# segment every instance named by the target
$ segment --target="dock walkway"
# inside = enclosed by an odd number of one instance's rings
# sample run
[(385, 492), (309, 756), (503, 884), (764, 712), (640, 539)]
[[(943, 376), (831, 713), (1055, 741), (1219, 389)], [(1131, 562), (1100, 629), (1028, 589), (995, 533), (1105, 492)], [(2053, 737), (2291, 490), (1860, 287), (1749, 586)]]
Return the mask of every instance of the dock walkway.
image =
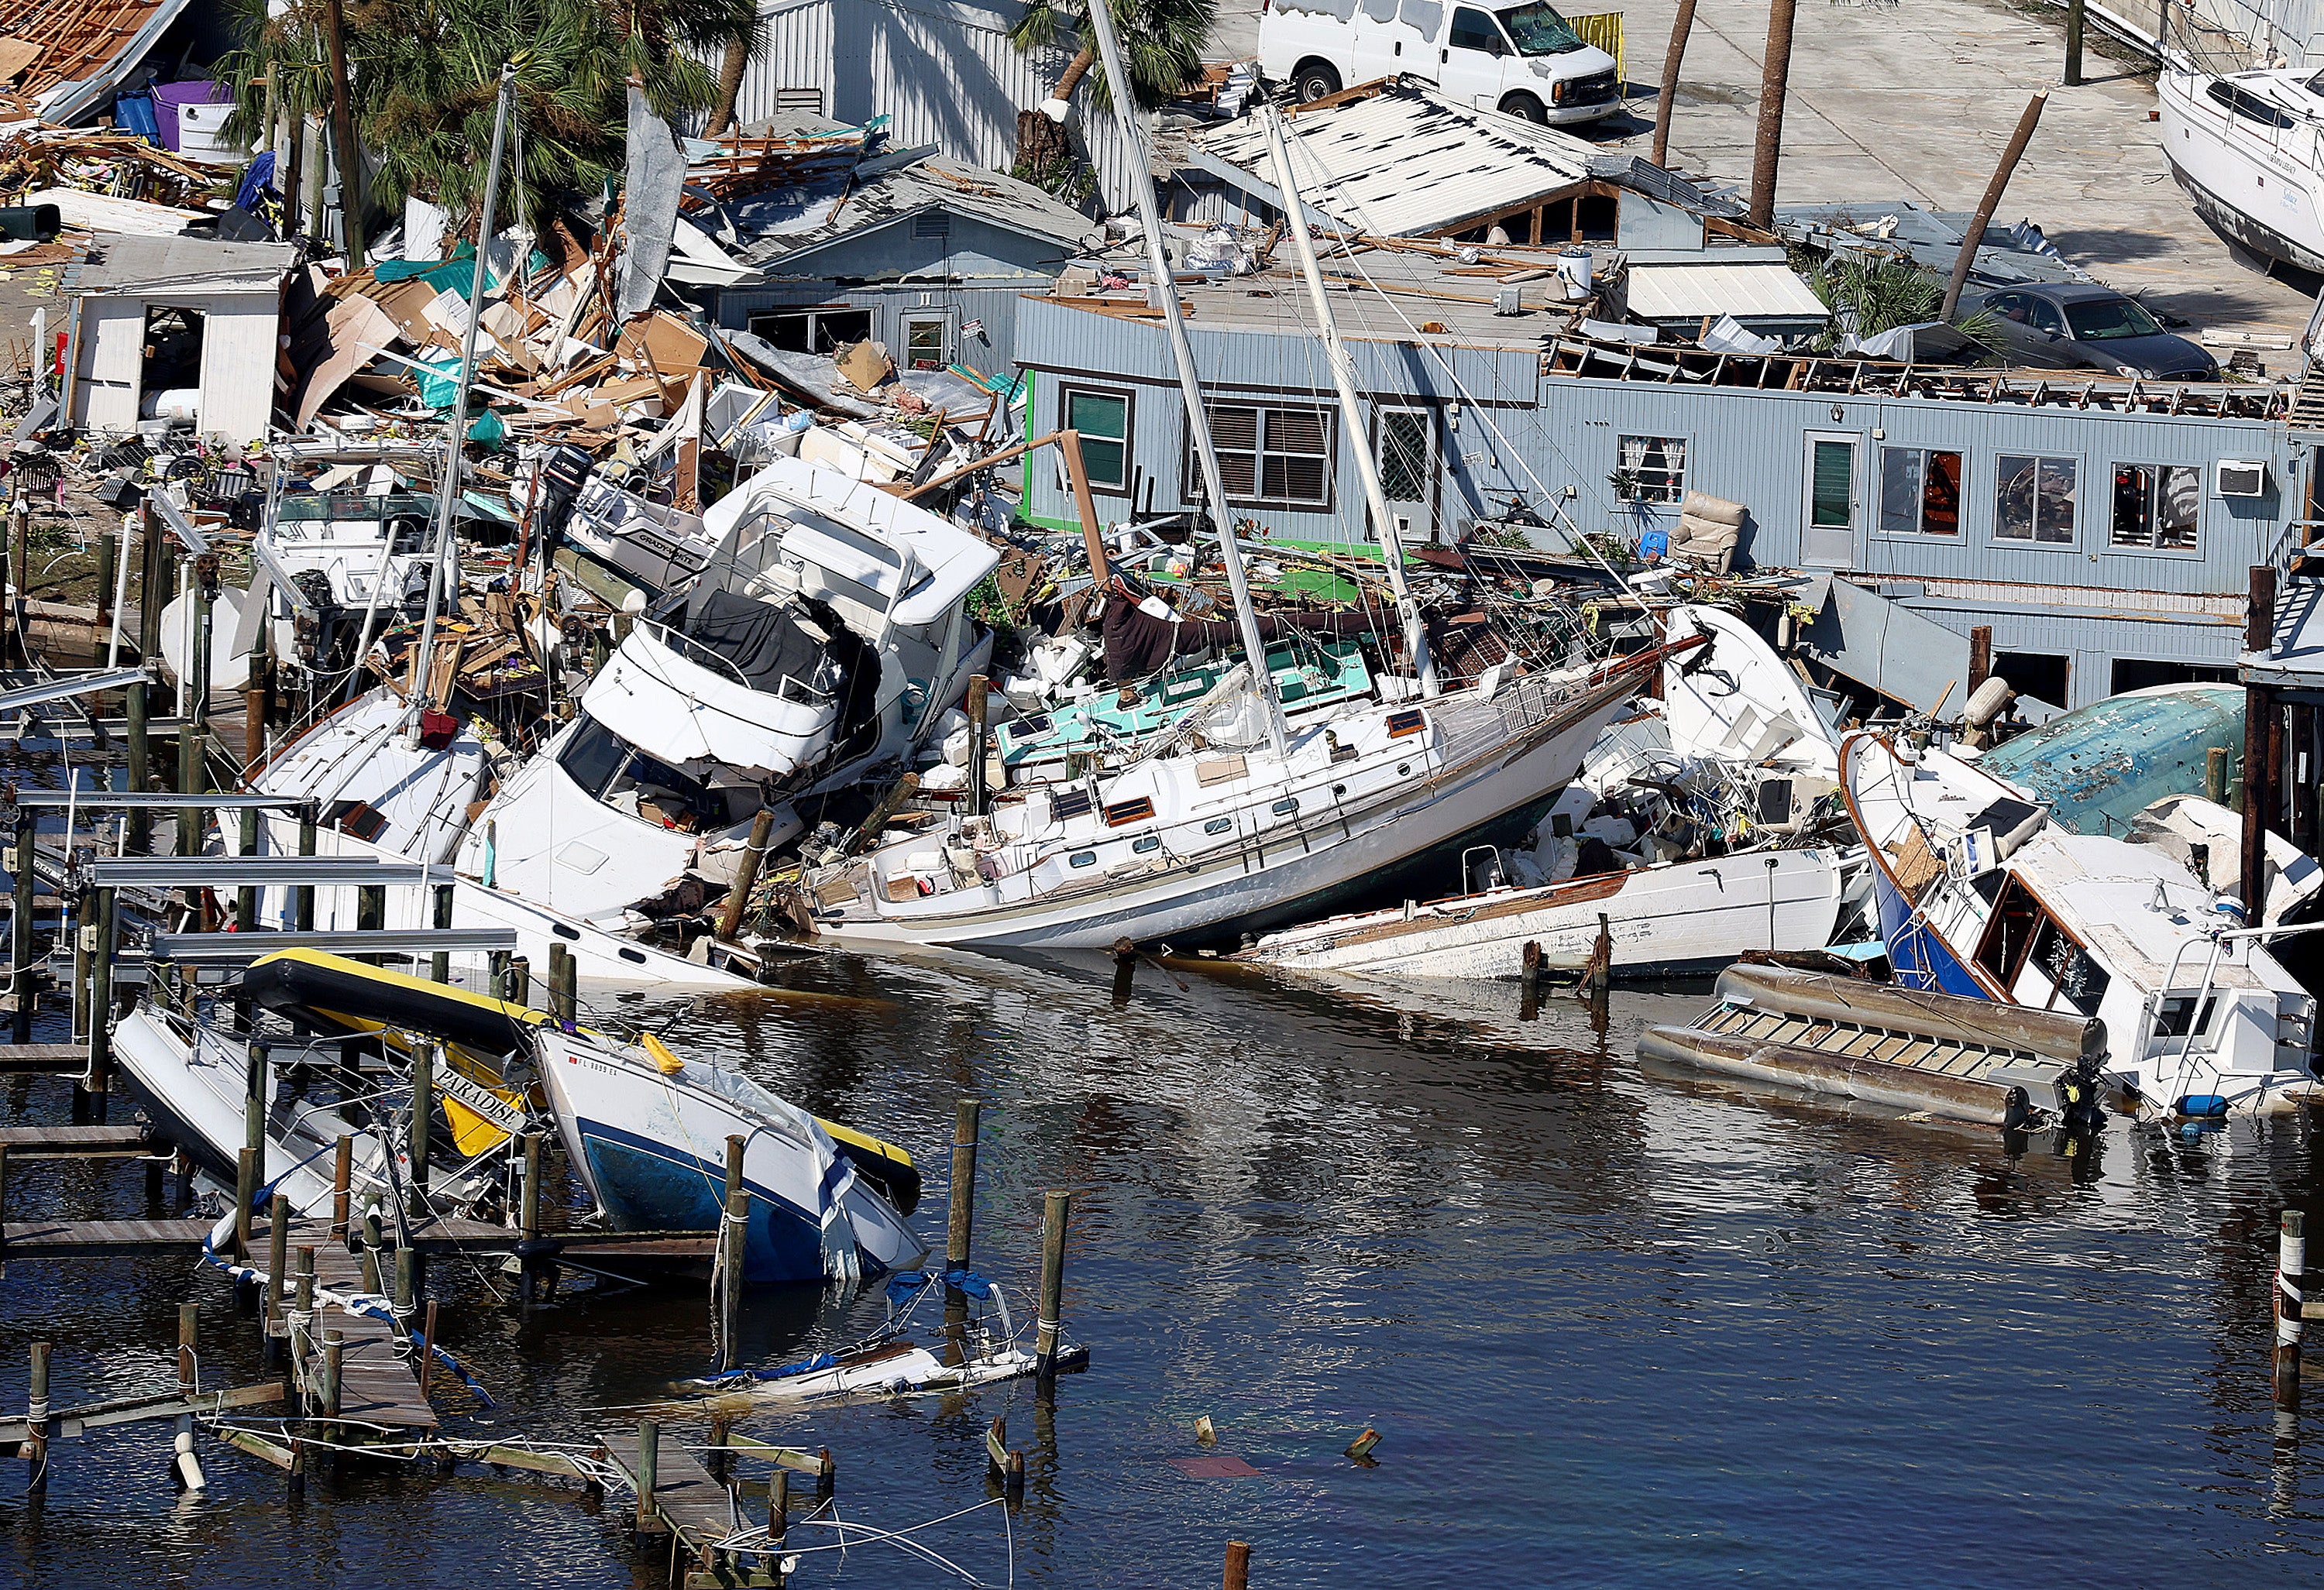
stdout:
[(715, 1544), (751, 1526), (742, 1516), (736, 1490), (715, 1477), (694, 1457), (672, 1441), (656, 1441), (650, 1496), (643, 1480), (640, 1429), (633, 1428), (602, 1436), (603, 1454), (641, 1495), (636, 1524), (641, 1533), (667, 1532), (674, 1537), (673, 1550), (691, 1561), (682, 1581), (685, 1590), (711, 1590), (715, 1586), (780, 1586), (783, 1578), (763, 1546), (742, 1551), (721, 1548)]

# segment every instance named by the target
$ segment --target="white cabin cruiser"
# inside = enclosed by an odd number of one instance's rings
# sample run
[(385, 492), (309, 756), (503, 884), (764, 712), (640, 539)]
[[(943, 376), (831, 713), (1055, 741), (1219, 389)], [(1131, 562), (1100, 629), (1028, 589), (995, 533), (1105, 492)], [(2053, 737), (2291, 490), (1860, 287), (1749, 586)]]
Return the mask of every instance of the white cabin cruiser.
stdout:
[(2324, 75), (2312, 65), (2218, 75), (2196, 69), (2181, 60), (2157, 78), (2161, 142), (2173, 176), (2189, 195), (2197, 214), (2236, 243), (2262, 255), (2311, 271), (2324, 272), (2324, 178), (2319, 175), (2318, 128), (2324, 124)]
[(582, 696), (579, 714), (506, 783), (469, 832), (457, 857), (461, 872), (595, 924), (624, 925), (632, 904), (664, 893), (714, 851), (737, 852), (761, 808), (778, 806), (777, 844), (801, 828), (788, 802), (844, 786), (912, 748), (986, 661), (991, 637), (965, 612), (967, 594), (999, 562), (990, 545), (933, 513), (828, 470), (779, 455), (705, 515), (719, 551), (692, 584), (641, 616)]
[(2315, 1002), (2224, 901), (2159, 846), (2062, 832), (2022, 792), (1941, 751), (1904, 751), (1878, 735), (1858, 732), (1843, 742), (1841, 762), (1847, 802), (1868, 850), (1882, 932), (1899, 985), (2099, 1018), (2107, 1028), (2106, 1074), (2149, 1106), (2197, 1116), (2282, 1108), (2319, 1091), (2313, 1070)]

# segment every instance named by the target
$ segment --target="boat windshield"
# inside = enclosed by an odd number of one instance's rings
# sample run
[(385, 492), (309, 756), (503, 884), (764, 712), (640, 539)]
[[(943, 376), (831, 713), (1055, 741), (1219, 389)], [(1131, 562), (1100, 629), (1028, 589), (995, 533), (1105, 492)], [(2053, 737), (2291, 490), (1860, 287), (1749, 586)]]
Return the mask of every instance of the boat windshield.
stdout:
[(2074, 340), (2089, 342), (2163, 335), (2164, 330), (2153, 316), (2127, 297), (2069, 303), (2063, 307)]
[(1567, 21), (1545, 0), (1531, 0), (1526, 4), (1496, 14), (1521, 56), (1541, 56), (1568, 53), (1584, 47), (1584, 41)]
[(733, 820), (727, 795), (646, 754), (584, 712), (556, 758), (559, 767), (586, 795), (629, 814), (688, 833), (726, 826)]

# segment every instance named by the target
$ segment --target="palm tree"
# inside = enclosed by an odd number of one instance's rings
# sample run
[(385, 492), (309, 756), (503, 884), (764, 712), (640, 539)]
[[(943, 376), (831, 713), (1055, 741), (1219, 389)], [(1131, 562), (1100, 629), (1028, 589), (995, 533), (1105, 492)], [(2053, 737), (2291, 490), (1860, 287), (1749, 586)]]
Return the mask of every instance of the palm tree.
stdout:
[[(378, 163), (369, 196), (391, 209), (414, 195), (444, 207), (455, 232), (475, 225), (501, 66), (513, 60), (520, 163), (506, 174), (507, 214), (542, 232), (559, 211), (620, 178), (624, 156), (627, 80), (634, 73), (655, 113), (675, 120), (690, 118), (715, 102), (721, 86), (702, 60), (710, 46), (759, 34), (754, 0), (354, 0), (346, 8), (345, 34), (355, 138)], [(254, 129), (263, 113), (263, 78), (272, 77), (289, 106), (327, 105), (318, 0), (291, 0), (281, 15), (269, 18), (267, 0), (235, 0), (242, 44), (219, 63), (244, 126)]]
[[(1216, 14), (1217, 0), (1110, 0), (1135, 102), (1144, 108), (1156, 108), (1201, 78), (1203, 54)], [(1049, 98), (1068, 103), (1096, 61), (1096, 50), (1087, 22), (1089, 0), (1028, 0), (1027, 9), (1009, 34), (1018, 50), (1030, 51), (1057, 46), (1064, 30), (1070, 27), (1081, 42), (1052, 89)], [(1066, 151), (1061, 129), (1036, 109), (1019, 114), (1018, 174), (1036, 182), (1054, 175)], [(1100, 72), (1091, 91), (1097, 108), (1109, 109), (1112, 103), (1110, 87)]]

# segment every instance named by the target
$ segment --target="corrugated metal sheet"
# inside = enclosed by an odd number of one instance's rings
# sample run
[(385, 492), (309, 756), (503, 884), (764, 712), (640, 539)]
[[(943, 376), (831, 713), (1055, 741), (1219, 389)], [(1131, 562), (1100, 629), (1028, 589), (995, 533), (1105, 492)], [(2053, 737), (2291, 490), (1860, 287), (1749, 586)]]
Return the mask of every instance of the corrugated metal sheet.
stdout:
[[(770, 46), (746, 76), (737, 111), (745, 122), (773, 116), (782, 91), (822, 90), (822, 113), (852, 125), (882, 114), (890, 116), (891, 148), (934, 144), (945, 155), (982, 169), (1006, 171), (1014, 161), (1017, 112), (1039, 105), (1071, 58), (1075, 45), (1069, 32), (1062, 46), (1029, 52), (1018, 51), (1006, 35), (1022, 8), (1013, 0), (773, 0), (761, 7), (770, 28)], [(1069, 133), (1088, 151), (1109, 206), (1126, 208), (1131, 198), (1130, 162), (1110, 116), (1091, 115), (1085, 92)]]
[(1657, 263), (1631, 265), (1628, 277), (1628, 313), (1640, 319), (1697, 319), (1705, 316), (1732, 315), (1738, 318), (1827, 318), (1831, 311), (1801, 278), (1783, 263), (1698, 264)]
[[(1568, 134), (1500, 113), (1462, 106), (1433, 90), (1408, 83), (1360, 100), (1297, 115), (1287, 124), (1303, 200), (1326, 214), (1360, 225), (1376, 235), (1428, 237), (1479, 215), (1521, 206), (1587, 179), (1594, 147)], [(1252, 116), (1201, 134), (1194, 142), (1203, 154), (1244, 173), (1269, 195), (1275, 192), (1274, 170), (1265, 134)]]

